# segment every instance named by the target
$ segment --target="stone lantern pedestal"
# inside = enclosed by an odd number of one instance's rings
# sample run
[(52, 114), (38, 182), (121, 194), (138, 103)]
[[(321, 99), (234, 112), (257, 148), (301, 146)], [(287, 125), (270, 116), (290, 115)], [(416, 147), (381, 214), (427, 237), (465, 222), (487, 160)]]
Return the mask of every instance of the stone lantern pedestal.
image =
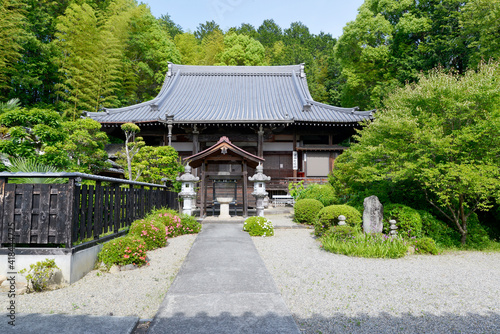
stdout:
[(272, 178), (263, 174), (263, 167), (260, 163), (256, 169), (256, 174), (248, 178), (249, 181), (254, 182), (254, 192), (251, 193), (256, 199), (256, 206), (257, 216), (264, 216), (264, 200), (268, 194), (265, 189), (266, 188), (265, 183), (269, 181)]
[(199, 180), (199, 178), (194, 176), (191, 172), (192, 168), (187, 164), (185, 168), (185, 173), (181, 176), (177, 178), (177, 182), (178, 181), (182, 182), (182, 186), (181, 191), (179, 195), (183, 200), (183, 208), (182, 213), (185, 214), (192, 215), (192, 211), (195, 206), (195, 203), (197, 194), (195, 190), (195, 185)]

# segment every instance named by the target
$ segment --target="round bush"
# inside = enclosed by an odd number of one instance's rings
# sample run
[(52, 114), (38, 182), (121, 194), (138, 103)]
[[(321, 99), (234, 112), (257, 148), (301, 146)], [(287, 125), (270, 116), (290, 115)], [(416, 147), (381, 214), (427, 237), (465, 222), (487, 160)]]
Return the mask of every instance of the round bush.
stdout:
[(137, 220), (132, 223), (128, 234), (142, 238), (146, 243), (147, 249), (151, 250), (165, 246), (167, 241), (166, 228), (163, 224), (159, 222), (142, 220)]
[(437, 255), (438, 253), (438, 249), (437, 249), (435, 241), (433, 239), (426, 237), (423, 238), (414, 240), (415, 251), (420, 254), (428, 254)]
[(348, 205), (331, 205), (320, 210), (318, 214), (317, 219), (314, 224), (315, 231), (315, 235), (319, 236), (326, 232), (330, 227), (338, 224), (338, 217), (343, 214), (346, 218), (346, 222), (349, 226), (354, 227), (359, 227), (362, 222), (362, 217), (360, 212), (356, 209)]
[(294, 208), (294, 218), (297, 222), (307, 224), (313, 224), (317, 216), (319, 211), (324, 207), (322, 203), (315, 199), (303, 199), (295, 202)]
[(255, 217), (250, 217), (246, 219), (243, 226), (243, 230), (248, 232), (252, 236), (274, 236), (274, 228), (272, 222), (263, 217), (257, 216), (253, 216)]
[(113, 264), (120, 265), (134, 264), (140, 266), (146, 263), (146, 244), (144, 240), (136, 236), (123, 236), (125, 237), (120, 237), (105, 243), (98, 255), (98, 260), (104, 263), (109, 269)]
[(414, 209), (404, 205), (400, 204), (387, 204), (384, 208), (383, 230), (385, 234), (389, 234), (390, 230), (389, 220), (396, 220), (396, 224), (398, 228), (398, 234), (404, 237), (414, 237), (419, 238), (422, 234), (422, 220), (420, 215), (418, 211)]
[(319, 185), (321, 184), (309, 184), (304, 190), (299, 193), (297, 200), (306, 199), (315, 199), (321, 202), (323, 206), (327, 206), (335, 204), (337, 200), (334, 188), (329, 184)]

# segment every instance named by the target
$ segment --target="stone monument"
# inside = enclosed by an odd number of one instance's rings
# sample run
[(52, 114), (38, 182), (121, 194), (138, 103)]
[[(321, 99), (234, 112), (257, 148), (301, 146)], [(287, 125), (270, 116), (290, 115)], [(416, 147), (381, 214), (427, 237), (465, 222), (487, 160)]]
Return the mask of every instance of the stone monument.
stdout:
[(363, 229), (365, 233), (382, 233), (383, 227), (383, 206), (380, 202), (377, 196), (373, 195), (364, 199), (363, 224)]

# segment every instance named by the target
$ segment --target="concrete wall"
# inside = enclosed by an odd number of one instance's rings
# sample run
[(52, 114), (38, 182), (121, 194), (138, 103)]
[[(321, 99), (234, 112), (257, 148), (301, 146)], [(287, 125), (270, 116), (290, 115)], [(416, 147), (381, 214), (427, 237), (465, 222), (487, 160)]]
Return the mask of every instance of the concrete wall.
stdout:
[[(77, 281), (93, 269), (97, 260), (97, 256), (103, 244), (101, 244), (73, 253), (69, 250), (63, 249), (37, 248), (23, 249), (15, 249), (15, 272), (18, 273), (16, 278), (18, 282), (26, 282), (25, 277), (18, 272), (25, 268), (29, 269), (29, 265), (47, 259), (54, 259), (57, 266), (61, 269), (63, 276), (65, 282), (71, 284)], [(0, 275), (7, 275), (7, 273), (13, 271), (8, 269), (8, 250), (3, 247), (0, 251)]]

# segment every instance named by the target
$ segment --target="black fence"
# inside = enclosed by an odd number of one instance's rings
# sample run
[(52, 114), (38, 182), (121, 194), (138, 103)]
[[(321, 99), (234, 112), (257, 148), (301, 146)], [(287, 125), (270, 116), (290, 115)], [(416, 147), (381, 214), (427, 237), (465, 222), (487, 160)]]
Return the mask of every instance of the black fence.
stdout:
[[(135, 220), (142, 218), (153, 209), (162, 207), (177, 208), (177, 193), (170, 191), (163, 185), (151, 184), (78, 173), (53, 173), (49, 174), (21, 173), (0, 173), (0, 244), (8, 244), (12, 243), (42, 246), (50, 244), (55, 245), (64, 244), (66, 248), (70, 248), (76, 243), (92, 240), (97, 240), (104, 235), (118, 235), (120, 231), (129, 226)], [(8, 183), (9, 178), (27, 178), (66, 178), (68, 183), (60, 184), (24, 184)], [(94, 180), (96, 185), (81, 185), (82, 180)]]

